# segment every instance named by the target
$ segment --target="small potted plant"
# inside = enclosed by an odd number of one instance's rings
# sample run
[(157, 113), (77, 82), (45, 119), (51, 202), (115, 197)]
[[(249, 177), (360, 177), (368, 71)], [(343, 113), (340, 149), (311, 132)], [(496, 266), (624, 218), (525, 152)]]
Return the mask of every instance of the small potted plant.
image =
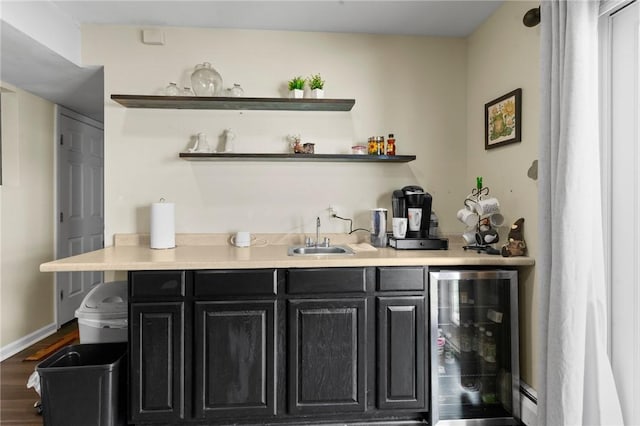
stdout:
[(308, 78), (309, 84), (311, 91), (311, 98), (315, 98), (317, 99), (324, 98), (324, 91), (323, 89), (325, 81), (321, 78), (320, 73), (313, 75)]
[(300, 76), (293, 77), (288, 83), (289, 91), (289, 98), (303, 98), (304, 94), (304, 87), (306, 79), (305, 79)]

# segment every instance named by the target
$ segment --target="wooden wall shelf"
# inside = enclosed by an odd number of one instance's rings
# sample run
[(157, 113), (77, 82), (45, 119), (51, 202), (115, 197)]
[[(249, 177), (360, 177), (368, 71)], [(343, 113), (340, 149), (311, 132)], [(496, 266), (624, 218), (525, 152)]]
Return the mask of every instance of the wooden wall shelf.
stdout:
[(378, 156), (370, 155), (329, 154), (299, 154), (277, 153), (191, 153), (183, 152), (179, 154), (180, 158), (191, 161), (218, 161), (222, 160), (235, 161), (304, 161), (327, 162), (368, 162), (391, 163), (406, 163), (416, 159), (415, 155)]
[(179, 96), (131, 95), (112, 94), (111, 99), (125, 107), (130, 108), (175, 109), (230, 110), (262, 110), (285, 111), (350, 111), (355, 103), (355, 99), (299, 99), (277, 98), (237, 97), (215, 97)]

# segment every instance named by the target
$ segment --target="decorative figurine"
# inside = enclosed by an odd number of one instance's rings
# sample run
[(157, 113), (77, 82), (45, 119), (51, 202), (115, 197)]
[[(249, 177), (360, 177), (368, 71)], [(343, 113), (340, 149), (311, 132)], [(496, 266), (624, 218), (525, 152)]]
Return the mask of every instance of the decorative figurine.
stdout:
[(524, 239), (523, 234), (524, 218), (519, 218), (511, 227), (511, 229), (508, 235), (508, 243), (502, 246), (501, 253), (503, 257), (507, 257), (522, 256), (526, 255), (526, 243)]

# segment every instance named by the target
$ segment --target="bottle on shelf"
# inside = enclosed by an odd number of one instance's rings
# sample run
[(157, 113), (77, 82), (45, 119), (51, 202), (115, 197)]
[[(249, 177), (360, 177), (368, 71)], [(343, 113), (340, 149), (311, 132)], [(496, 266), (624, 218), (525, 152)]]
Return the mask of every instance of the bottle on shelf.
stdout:
[(469, 322), (463, 324), (460, 336), (460, 379), (462, 387), (468, 389), (474, 389), (476, 386), (476, 369), (474, 368), (476, 364), (472, 350), (472, 330)]
[(478, 352), (479, 338), (479, 324), (476, 322), (473, 323), (472, 338), (472, 350), (477, 357)]
[(481, 326), (480, 326), (478, 330), (478, 350), (477, 354), (480, 360), (484, 358), (484, 348), (486, 336), (485, 334), (486, 332), (485, 327)]
[(445, 336), (444, 357), (445, 363), (450, 364), (454, 363), (455, 361), (452, 345), (452, 336), (450, 332), (446, 332)]
[(486, 331), (484, 326), (479, 326), (477, 329), (477, 337), (476, 335), (477, 342), (476, 363), (479, 375), (478, 373), (476, 382), (478, 387), (481, 387), (483, 368), (484, 359), (483, 357), (485, 341), (486, 337), (485, 335)]
[(388, 135), (387, 142), (386, 151), (386, 155), (391, 156), (395, 156), (396, 154), (396, 148), (394, 134), (392, 133)]
[(496, 387), (497, 374), (496, 363), (496, 342), (491, 331), (487, 331), (486, 334), (484, 346), (482, 366), (482, 379), (481, 398), (484, 404), (493, 404), (497, 402)]
[(377, 151), (376, 154), (379, 155), (385, 155), (385, 145), (384, 136), (379, 136), (377, 140), (376, 151)]

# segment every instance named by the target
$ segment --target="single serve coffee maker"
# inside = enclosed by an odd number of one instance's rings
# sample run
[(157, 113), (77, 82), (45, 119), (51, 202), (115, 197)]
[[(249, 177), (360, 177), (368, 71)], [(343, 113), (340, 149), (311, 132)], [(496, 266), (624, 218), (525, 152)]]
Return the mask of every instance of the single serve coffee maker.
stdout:
[(398, 190), (394, 190), (392, 194), (392, 213), (393, 217), (408, 218), (408, 228), (405, 238), (398, 238), (391, 236), (389, 239), (389, 245), (394, 248), (399, 249), (418, 249), (429, 250), (448, 249), (448, 240), (436, 238), (429, 238), (429, 229), (431, 220), (432, 202), (432, 196), (421, 187), (414, 185), (410, 185)]

